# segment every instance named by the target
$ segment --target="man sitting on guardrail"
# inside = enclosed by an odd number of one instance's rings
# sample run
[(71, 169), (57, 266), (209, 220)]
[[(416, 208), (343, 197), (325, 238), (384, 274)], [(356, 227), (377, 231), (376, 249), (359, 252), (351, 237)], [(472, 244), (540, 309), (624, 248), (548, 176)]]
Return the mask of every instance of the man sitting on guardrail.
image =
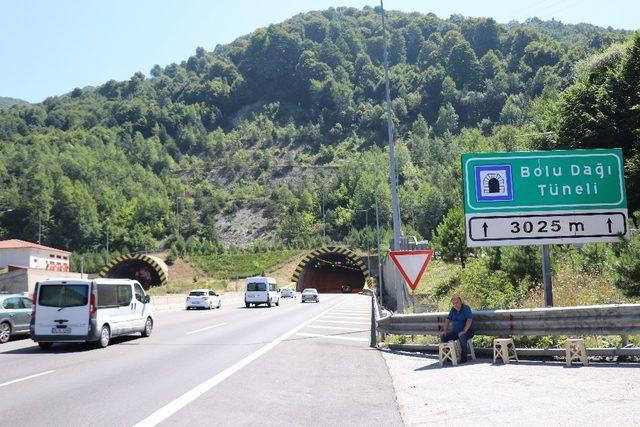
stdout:
[[(462, 303), (460, 296), (454, 295), (451, 300), (453, 306), (450, 311), (445, 322), (444, 329), (440, 332), (441, 338), (441, 342), (446, 342), (458, 339), (460, 343), (461, 353), (460, 363), (465, 363), (467, 360), (467, 351), (468, 353), (467, 341), (474, 336), (473, 321), (473, 314), (471, 308), (467, 305)], [(452, 322), (452, 330), (448, 332), (450, 322)]]

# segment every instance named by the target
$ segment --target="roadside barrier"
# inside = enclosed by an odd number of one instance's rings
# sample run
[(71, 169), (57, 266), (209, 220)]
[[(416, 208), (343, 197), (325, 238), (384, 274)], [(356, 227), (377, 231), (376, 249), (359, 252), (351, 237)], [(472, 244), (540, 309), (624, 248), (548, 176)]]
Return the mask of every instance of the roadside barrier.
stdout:
[[(502, 337), (519, 336), (577, 336), (600, 335), (621, 335), (625, 343), (628, 335), (640, 334), (640, 304), (613, 304), (605, 305), (574, 307), (559, 307), (505, 310), (488, 310), (474, 311), (474, 323), (475, 335), (481, 335)], [(394, 314), (377, 320), (377, 332), (385, 334), (408, 335), (429, 335), (438, 336), (443, 329), (448, 312), (436, 312), (434, 313), (404, 314)], [(627, 348), (621, 353), (619, 348), (617, 355), (640, 355), (640, 348)], [(522, 350), (518, 349), (520, 355)]]

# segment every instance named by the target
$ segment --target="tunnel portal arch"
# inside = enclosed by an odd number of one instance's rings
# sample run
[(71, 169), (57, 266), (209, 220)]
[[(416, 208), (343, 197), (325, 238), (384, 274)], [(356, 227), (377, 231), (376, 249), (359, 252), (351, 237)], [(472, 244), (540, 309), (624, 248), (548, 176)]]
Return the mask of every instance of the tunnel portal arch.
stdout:
[(99, 273), (99, 277), (110, 278), (125, 278), (139, 281), (145, 290), (155, 286), (162, 286), (167, 284), (168, 278), (168, 267), (162, 260), (156, 257), (144, 254), (126, 254), (116, 258), (106, 265), (102, 269)]
[(301, 291), (305, 288), (310, 287), (317, 288), (320, 293), (338, 293), (342, 291), (342, 285), (350, 286), (352, 292), (358, 292), (362, 290), (370, 277), (369, 272), (361, 257), (351, 250), (345, 247), (335, 246), (326, 246), (315, 250), (306, 255), (296, 268), (292, 276), (291, 281), (296, 283), (296, 290)]

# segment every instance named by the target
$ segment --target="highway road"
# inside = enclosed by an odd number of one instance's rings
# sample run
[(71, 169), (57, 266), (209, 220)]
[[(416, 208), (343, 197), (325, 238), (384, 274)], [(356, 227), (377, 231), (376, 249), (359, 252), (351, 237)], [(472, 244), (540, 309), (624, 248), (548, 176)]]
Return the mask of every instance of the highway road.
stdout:
[(245, 308), (242, 300), (224, 301), (221, 310), (199, 311), (174, 310), (156, 313), (156, 323), (150, 339), (136, 336), (117, 338), (105, 350), (77, 344), (57, 344), (50, 350), (41, 350), (28, 338), (14, 340), (0, 347), (0, 425), (84, 425), (126, 426), (137, 425), (402, 425), (393, 387), (384, 359), (378, 351), (368, 348), (371, 298), (360, 295), (322, 295), (320, 304), (300, 304), (300, 298), (283, 300), (278, 308)]

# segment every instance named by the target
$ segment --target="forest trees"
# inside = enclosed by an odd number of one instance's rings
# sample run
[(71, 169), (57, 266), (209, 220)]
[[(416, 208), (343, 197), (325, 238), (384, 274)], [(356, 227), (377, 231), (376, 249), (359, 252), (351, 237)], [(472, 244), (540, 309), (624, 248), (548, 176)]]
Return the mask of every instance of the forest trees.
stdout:
[[(379, 14), (373, 9), (334, 8), (298, 15), (282, 23), (259, 30), (211, 52), (201, 48), (183, 62), (151, 69), (150, 78), (139, 72), (126, 81), (109, 81), (94, 89), (82, 89), (32, 105), (17, 105), (0, 112), (0, 207), (14, 209), (0, 216), (1, 235), (36, 240), (39, 216), (44, 224), (44, 243), (75, 251), (97, 253), (104, 250), (107, 230), (112, 250), (142, 250), (173, 245), (181, 236), (217, 251), (220, 218), (229, 219), (243, 209), (267, 219), (263, 238), (298, 245), (314, 245), (324, 224), (329, 239), (341, 241), (368, 228), (362, 214), (351, 214), (373, 206), (373, 182), (379, 182), (380, 220), (383, 231), (390, 228), (387, 137)], [(464, 151), (515, 148), (513, 135), (539, 127), (558, 132), (557, 147), (591, 147), (620, 141), (625, 151), (631, 208), (638, 208), (640, 158), (638, 152), (638, 35), (622, 47), (608, 47), (629, 38), (627, 33), (588, 26), (546, 25), (542, 20), (504, 26), (492, 20), (388, 12), (394, 130), (402, 160), (398, 170), (403, 202), (402, 219), (426, 239), (444, 219), (453, 226), (457, 207), (445, 218), (460, 196), (459, 155)], [(606, 49), (585, 64), (583, 77), (565, 93), (573, 78), (572, 64)], [(313, 173), (315, 166), (347, 164), (324, 175)], [(446, 226), (434, 234), (445, 243)], [(324, 219), (320, 187), (325, 190)], [(538, 113), (541, 104), (554, 107)]]

